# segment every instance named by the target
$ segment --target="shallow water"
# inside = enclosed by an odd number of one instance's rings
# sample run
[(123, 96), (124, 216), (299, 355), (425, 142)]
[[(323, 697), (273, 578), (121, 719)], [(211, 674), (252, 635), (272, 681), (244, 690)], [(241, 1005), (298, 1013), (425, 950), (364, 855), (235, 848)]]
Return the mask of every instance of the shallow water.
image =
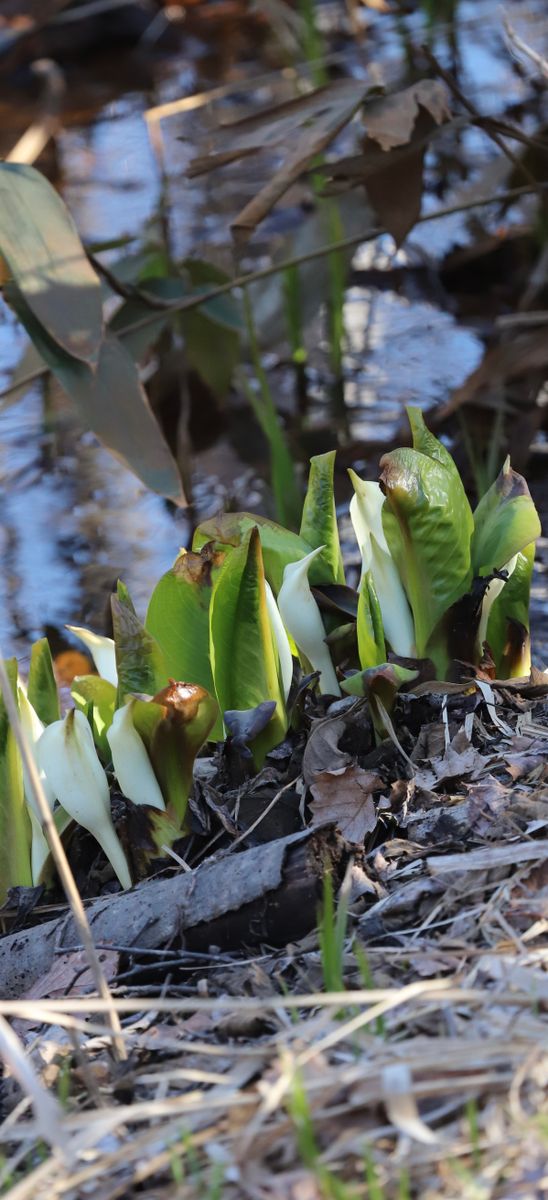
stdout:
[[(0, 413), (0, 639), (5, 651), (26, 658), (30, 642), (48, 626), (58, 629), (70, 620), (105, 628), (109, 592), (118, 575), (124, 578), (141, 613), (154, 582), (189, 537), (188, 519), (148, 492), (88, 434), (81, 433), (69, 407), (59, 396), (34, 385), (23, 400)], [(228, 221), (253, 191), (264, 165), (250, 172), (246, 163), (192, 182), (183, 173), (217, 117), (227, 120), (287, 93), (287, 84), (260, 59), (230, 66), (230, 80), (212, 76), (208, 46), (190, 38), (187, 52), (156, 64), (154, 85), (128, 87), (114, 96), (111, 79), (102, 102), (100, 65), (83, 73), (82, 96), (75, 92), (56, 143), (58, 180), (84, 240), (91, 242), (128, 236), (140, 239), (155, 226), (162, 189), (166, 196), (171, 246), (174, 255), (205, 254), (231, 270), (234, 264)], [(479, 336), (426, 296), (351, 284), (347, 292), (345, 375), (346, 435), (350, 441), (388, 441), (397, 428), (404, 403), (436, 404), (467, 377), (483, 354)], [(457, 58), (463, 90), (482, 108), (496, 114), (527, 101), (531, 90), (527, 69), (518, 75), (501, 37), (499, 0), (463, 0), (453, 43), (444, 29), (434, 35), (435, 50), (449, 66)], [(242, 508), (262, 504), (264, 490), (250, 466), (253, 442), (216, 440), (212, 430), (212, 446), (193, 460), (197, 514), (210, 515), (229, 497)], [(466, 216), (418, 226), (397, 258), (387, 237), (357, 248), (353, 265), (356, 272), (393, 263), (418, 264), (468, 238)], [(403, 75), (402, 29), (367, 9), (368, 39), (340, 52), (350, 72), (363, 76), (371, 57), (381, 63), (386, 80), (395, 81)], [(231, 85), (213, 106), (197, 101), (161, 122), (163, 162), (151, 143), (145, 112), (184, 95), (190, 97), (225, 81)], [(311, 339), (311, 405), (309, 427), (328, 424), (329, 370), (313, 323)], [(26, 342), (10, 311), (4, 308), (0, 325), (0, 386), (6, 386)], [(267, 222), (250, 261), (263, 261), (271, 249), (300, 234), (298, 207)], [(536, 44), (548, 31), (545, 5), (540, 2), (506, 6), (521, 35)], [(496, 152), (480, 132), (466, 133), (466, 156), (480, 174)], [(292, 403), (292, 375), (279, 366), (273, 377), (283, 405)], [(539, 619), (546, 607), (543, 572), (535, 584), (535, 611)], [(456, 177), (442, 203), (448, 204), (464, 190)], [(418, 13), (406, 22), (418, 42), (422, 35)], [(423, 211), (433, 210), (440, 202), (427, 192)]]

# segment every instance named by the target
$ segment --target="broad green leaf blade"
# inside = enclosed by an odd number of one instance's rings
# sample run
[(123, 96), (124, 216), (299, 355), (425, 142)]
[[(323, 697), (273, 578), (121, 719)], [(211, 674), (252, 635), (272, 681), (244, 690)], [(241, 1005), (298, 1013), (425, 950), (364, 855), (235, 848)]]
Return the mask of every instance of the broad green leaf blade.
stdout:
[(514, 556), (535, 540), (541, 533), (540, 521), (525, 479), (511, 468), (508, 458), (497, 478), (479, 502), (474, 514), (474, 530), (472, 540), (472, 564), (474, 575), (485, 576), (503, 568)]
[[(22, 762), (3, 700), (0, 695), (0, 903), (4, 903), (8, 889), (14, 886), (32, 886), (31, 853), (32, 835), (30, 817), (25, 803)], [(16, 659), (5, 662), (6, 669), (14, 697), (17, 704), (17, 683), (18, 675)]]
[(180, 505), (186, 503), (177, 466), (151, 409), (145, 392), (140, 382), (137, 368), (129, 352), (116, 338), (107, 336), (101, 344), (97, 366), (92, 368), (63, 352), (40, 326), (19, 290), (12, 285), (6, 289), (6, 296), (46, 363), (75, 405), (84, 426), (88, 428), (152, 490)]
[(7, 264), (17, 286), (38, 323), (61, 350), (75, 359), (93, 366), (98, 360), (103, 334), (103, 320), (100, 282), (86, 255), (73, 221), (60, 196), (40, 172), (30, 166), (5, 162), (0, 164), (0, 251)]
[[(184, 682), (199, 684), (213, 694), (214, 690), (213, 678), (209, 655), (209, 612), (213, 583), (219, 572), (225, 557), (223, 550), (214, 550), (211, 544), (206, 544), (199, 553), (182, 551), (172, 568), (161, 577), (152, 594), (144, 624), (162, 651), (169, 677)], [(211, 736), (212, 742), (223, 738), (222, 721), (218, 720)]]
[(414, 449), (445, 466), (454, 477), (460, 482), (460, 476), (456, 465), (450, 453), (443, 444), (428, 428), (425, 423), (422, 410), (414, 406), (406, 406), (406, 412), (411, 430)]
[(333, 484), (336, 452), (332, 451), (311, 458), (307, 492), (304, 501), (300, 532), (300, 537), (313, 548), (324, 547), (322, 552), (311, 566), (310, 583), (345, 583), (345, 577), (337, 523)]
[(526, 676), (531, 672), (531, 653), (529, 627), (529, 610), (530, 592), (535, 553), (535, 544), (531, 543), (518, 553), (515, 568), (499, 595), (495, 600), (490, 611), (486, 639), (494, 659), (498, 678), (503, 679)]
[(162, 651), (154, 638), (147, 630), (136, 614), (125, 585), (118, 583), (118, 595), (111, 597), (111, 605), (118, 677), (118, 694), (120, 703), (124, 703), (127, 696), (135, 693), (153, 695), (167, 684), (169, 676), (168, 670)]
[(255, 740), (253, 750), (256, 765), (260, 765), (266, 753), (283, 740), (287, 727), (278, 653), (268, 613), (262, 552), (258, 528), (253, 528), (243, 543), (228, 556), (214, 584), (210, 612), (210, 654), (216, 695), (221, 711), (253, 709), (265, 701), (276, 701), (276, 710), (265, 729)]
[(470, 543), (473, 527), (472, 513), (459, 476), (454, 468), (413, 448), (391, 451), (381, 459), (381, 484), (387, 500), (382, 510), (383, 527), (391, 554), (395, 561), (413, 612), (418, 657), (425, 656), (429, 637), (447, 609), (469, 589), (472, 580)]
[(357, 633), (359, 660), (362, 670), (368, 669), (386, 661), (386, 651), (381, 611), (379, 603), (370, 573), (363, 578), (358, 600), (357, 625)]
[(32, 645), (27, 690), (29, 700), (41, 721), (46, 725), (60, 718), (60, 709), (59, 698), (53, 668), (51, 653), (47, 638), (41, 638)]
[(195, 532), (193, 540), (193, 550), (198, 551), (208, 542), (214, 542), (214, 550), (239, 547), (252, 529), (257, 528), (259, 532), (266, 576), (276, 596), (281, 588), (284, 570), (288, 563), (299, 560), (309, 553), (311, 548), (299, 535), (268, 519), (245, 512), (221, 514), (199, 525)]
[(111, 754), (107, 734), (113, 719), (116, 707), (117, 691), (113, 684), (97, 675), (77, 676), (71, 686), (71, 694), (77, 708), (86, 713), (90, 714), (92, 731), (95, 744), (103, 762), (108, 763), (111, 758)]

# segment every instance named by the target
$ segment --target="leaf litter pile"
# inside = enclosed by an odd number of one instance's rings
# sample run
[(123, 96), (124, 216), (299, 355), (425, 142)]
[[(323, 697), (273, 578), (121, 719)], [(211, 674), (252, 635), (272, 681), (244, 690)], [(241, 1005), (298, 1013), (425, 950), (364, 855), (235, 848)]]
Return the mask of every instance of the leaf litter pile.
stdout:
[(2, 1184), (12, 1197), (153, 1195), (263, 1197), (445, 1196), (534, 1197), (546, 1194), (546, 955), (548, 838), (546, 680), (534, 671), (530, 681), (422, 684), (396, 702), (392, 737), (376, 746), (365, 702), (351, 697), (303, 713), (303, 732), (272, 751), (259, 775), (245, 779), (239, 755), (200, 760), (192, 801), (195, 859), (140, 885), (129, 894), (107, 895), (88, 904), (88, 916), (111, 994), (98, 1001), (75, 927), (64, 909), (26, 910), (13, 893), (3, 915), (7, 935), (0, 944), (1, 1011), (27, 1049), (32, 1067), (30, 1081), (2, 1026), (8, 1073), (4, 1087)]

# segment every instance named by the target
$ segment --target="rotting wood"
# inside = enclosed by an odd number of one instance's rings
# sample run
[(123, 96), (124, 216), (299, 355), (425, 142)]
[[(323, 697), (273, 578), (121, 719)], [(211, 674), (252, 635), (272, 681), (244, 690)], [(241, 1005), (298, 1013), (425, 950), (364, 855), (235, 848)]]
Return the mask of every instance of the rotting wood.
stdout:
[[(87, 912), (95, 944), (119, 943), (146, 949), (184, 946), (199, 950), (214, 945), (226, 950), (261, 944), (283, 945), (304, 936), (315, 926), (324, 873), (331, 869), (341, 880), (348, 856), (345, 844), (330, 825), (311, 831), (306, 831), (204, 864), (191, 873), (185, 873), (163, 880), (151, 880), (132, 890), (92, 901)], [(73, 948), (80, 940), (73, 918), (69, 915), (0, 939), (0, 996), (14, 999), (24, 994), (39, 977), (51, 969), (56, 951)]]

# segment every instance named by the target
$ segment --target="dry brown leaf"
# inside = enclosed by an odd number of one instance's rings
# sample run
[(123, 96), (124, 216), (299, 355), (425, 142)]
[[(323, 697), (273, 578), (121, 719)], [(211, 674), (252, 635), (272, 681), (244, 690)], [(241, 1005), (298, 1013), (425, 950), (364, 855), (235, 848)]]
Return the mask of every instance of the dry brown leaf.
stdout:
[(313, 160), (325, 150), (358, 109), (369, 89), (369, 85), (361, 81), (347, 79), (335, 81), (311, 93), (272, 107), (257, 114), (223, 127), (218, 132), (209, 154), (199, 156), (190, 163), (188, 174), (192, 177), (209, 171), (215, 167), (255, 154), (267, 147), (272, 149), (277, 147), (285, 151), (285, 160), (282, 166), (238, 215), (231, 225), (236, 238), (246, 240), (280, 198), (308, 167)]
[(490, 762), (491, 758), (484, 756), (471, 744), (464, 730), (459, 730), (442, 756), (433, 756), (426, 767), (418, 771), (415, 778), (416, 785), (421, 788), (432, 789), (451, 779), (462, 780), (464, 776), (475, 778), (479, 777)]
[(420, 80), (409, 88), (370, 100), (366, 103), (364, 113), (364, 123), (368, 137), (379, 144), (383, 150), (388, 151), (395, 147), (407, 144), (410, 140), (421, 108), (426, 110), (438, 126), (450, 116), (449, 99), (447, 90), (444, 84), (435, 80)]
[(376, 810), (372, 793), (383, 788), (384, 784), (380, 776), (364, 770), (356, 765), (348, 767), (341, 767), (333, 771), (324, 771), (317, 773), (310, 788), (314, 798), (310, 806), (313, 814), (312, 826), (328, 823), (335, 823), (338, 830), (348, 843), (358, 845), (362, 844), (367, 834), (373, 831), (377, 823)]

